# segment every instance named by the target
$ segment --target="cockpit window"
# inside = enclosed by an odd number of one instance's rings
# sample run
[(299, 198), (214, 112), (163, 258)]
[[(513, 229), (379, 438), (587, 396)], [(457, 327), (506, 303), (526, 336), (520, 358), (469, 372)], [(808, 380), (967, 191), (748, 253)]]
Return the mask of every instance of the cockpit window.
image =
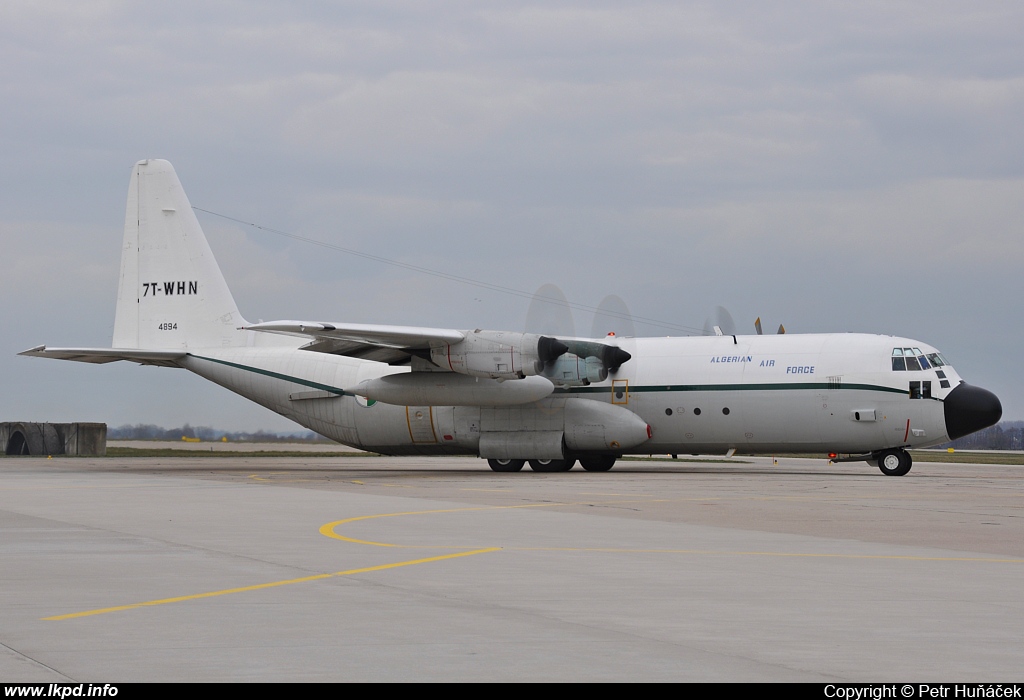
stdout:
[(949, 364), (940, 353), (924, 353), (918, 348), (894, 348), (892, 352), (892, 371), (918, 371), (932, 369), (938, 369)]
[(908, 371), (919, 371), (923, 369), (919, 361), (920, 350), (918, 350), (916, 355), (913, 348), (903, 348), (905, 358)]
[(914, 348), (914, 353), (923, 369), (930, 369), (929, 363), (924, 354), (919, 348)]
[(892, 371), (905, 371), (907, 368), (902, 348), (894, 348), (892, 352)]

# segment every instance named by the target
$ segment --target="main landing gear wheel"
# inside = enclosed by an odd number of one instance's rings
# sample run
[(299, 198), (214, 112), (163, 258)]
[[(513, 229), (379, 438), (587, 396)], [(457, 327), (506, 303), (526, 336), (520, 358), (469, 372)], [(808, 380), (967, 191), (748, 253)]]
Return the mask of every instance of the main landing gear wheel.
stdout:
[(569, 471), (575, 465), (576, 459), (551, 460), (537, 459), (530, 459), (529, 463), (532, 470), (538, 472), (543, 472), (547, 473)]
[(580, 460), (581, 465), (585, 470), (597, 472), (606, 471), (611, 469), (615, 463), (617, 457), (610, 455), (595, 455), (597, 456), (581, 457)]
[(907, 474), (910, 470), (912, 466), (912, 458), (905, 450), (899, 449), (891, 449), (883, 452), (879, 454), (877, 462), (879, 468), (882, 473), (888, 476), (902, 476)]
[(526, 460), (518, 459), (488, 459), (488, 464), (493, 471), (500, 472), (517, 472), (523, 469)]

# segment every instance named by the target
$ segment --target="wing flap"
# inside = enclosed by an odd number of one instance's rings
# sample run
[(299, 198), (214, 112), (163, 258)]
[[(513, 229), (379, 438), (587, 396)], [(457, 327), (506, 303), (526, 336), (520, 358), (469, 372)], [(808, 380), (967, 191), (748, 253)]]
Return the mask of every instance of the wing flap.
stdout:
[(330, 354), (341, 355), (357, 359), (374, 361), (393, 365), (408, 364), (411, 356), (416, 353), (429, 353), (425, 350), (391, 348), (348, 341), (318, 339), (300, 347), (301, 350)]

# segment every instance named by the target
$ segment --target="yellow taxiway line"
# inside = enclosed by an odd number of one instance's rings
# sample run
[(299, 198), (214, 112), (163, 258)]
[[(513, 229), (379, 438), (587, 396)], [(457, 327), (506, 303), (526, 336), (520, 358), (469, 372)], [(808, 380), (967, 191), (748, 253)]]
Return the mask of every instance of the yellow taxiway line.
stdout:
[(499, 547), (476, 550), (373, 566), (266, 583), (161, 599), (47, 617), (41, 619), (51, 621), (73, 619), (146, 607), (156, 606), (271, 588), (337, 577), (354, 575), (440, 561), (498, 551)]

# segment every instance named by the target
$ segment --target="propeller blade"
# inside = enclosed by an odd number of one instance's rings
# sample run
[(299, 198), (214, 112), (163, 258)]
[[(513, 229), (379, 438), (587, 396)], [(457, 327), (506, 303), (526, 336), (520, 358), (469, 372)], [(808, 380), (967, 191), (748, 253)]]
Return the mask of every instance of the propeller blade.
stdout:
[(737, 333), (736, 325), (731, 315), (725, 307), (719, 306), (716, 309), (716, 313), (718, 321), (716, 325), (721, 329), (724, 335), (736, 335)]
[(717, 306), (712, 317), (708, 317), (704, 323), (703, 332), (704, 335), (737, 335), (736, 325), (730, 313), (722, 306)]
[(632, 317), (624, 301), (616, 295), (608, 295), (600, 303), (595, 314), (592, 326), (591, 337), (596, 338), (601, 338), (611, 334), (621, 337), (635, 337), (636, 334)]
[(545, 284), (540, 287), (533, 296), (527, 312), (525, 327), (525, 332), (536, 334), (575, 337), (575, 328), (572, 312), (569, 303), (561, 289), (553, 284)]
[(762, 329), (761, 320), (759, 316), (755, 321), (755, 327), (757, 336), (758, 335), (762, 335), (763, 333)]
[(785, 334), (786, 332), (784, 325), (780, 324), (777, 334)]

